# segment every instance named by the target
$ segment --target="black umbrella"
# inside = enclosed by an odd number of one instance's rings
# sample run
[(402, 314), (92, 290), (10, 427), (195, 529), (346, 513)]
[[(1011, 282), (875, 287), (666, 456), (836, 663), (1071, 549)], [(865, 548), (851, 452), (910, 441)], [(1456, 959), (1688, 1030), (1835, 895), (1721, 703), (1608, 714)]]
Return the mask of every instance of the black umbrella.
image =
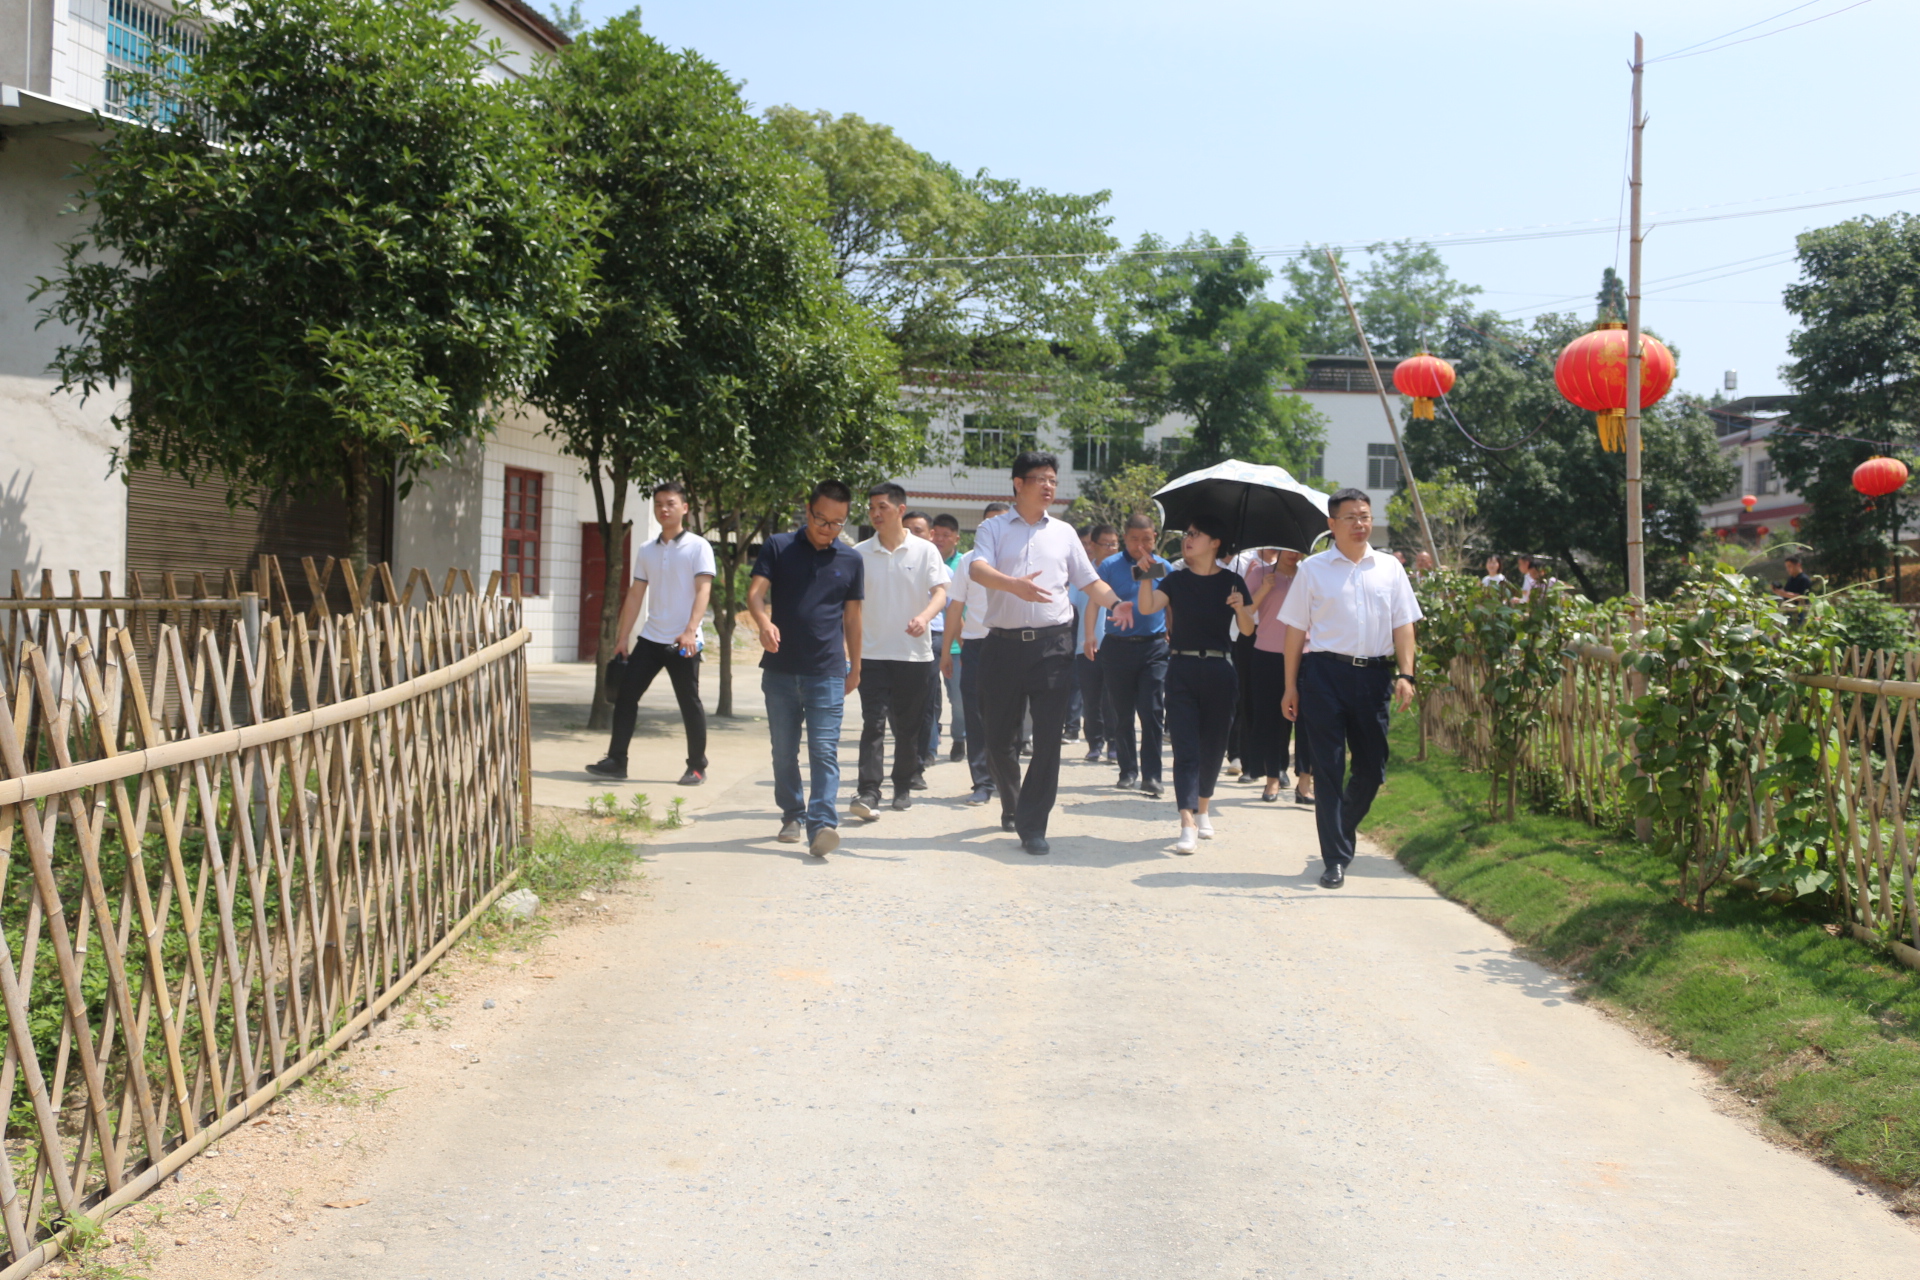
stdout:
[(1277, 547), (1308, 553), (1316, 540), (1328, 532), (1327, 495), (1294, 479), (1284, 468), (1231, 461), (1175, 478), (1154, 494), (1162, 510), (1166, 529), (1184, 529), (1195, 515), (1211, 515), (1225, 524), (1228, 541), (1236, 548)]

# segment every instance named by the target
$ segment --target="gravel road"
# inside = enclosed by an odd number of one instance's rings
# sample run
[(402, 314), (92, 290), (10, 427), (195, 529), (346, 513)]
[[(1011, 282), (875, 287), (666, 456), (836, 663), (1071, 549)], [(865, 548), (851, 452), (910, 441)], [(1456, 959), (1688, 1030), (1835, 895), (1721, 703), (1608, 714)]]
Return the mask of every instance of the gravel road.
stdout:
[(820, 865), (774, 840), (766, 775), (745, 777), (650, 852), (651, 899), (628, 923), (602, 931), (459, 1088), (423, 1107), (366, 1175), (367, 1207), (334, 1215), (276, 1278), (713, 1277), (1200, 1277), (1880, 1277), (1912, 1273), (1920, 1238), (1873, 1197), (1722, 1112), (1709, 1078), (1573, 999), (1556, 976), (1518, 957), (1504, 937), (1372, 850), (1338, 893), (1319, 890), (1310, 814), (1226, 784), (1217, 838), (1190, 858), (1171, 854), (1171, 806), (1107, 790), (1107, 768), (1068, 764), (1049, 859), (1027, 858), (987, 810), (939, 797), (961, 786), (959, 767), (941, 764), (914, 810), (846, 828), (843, 849)]

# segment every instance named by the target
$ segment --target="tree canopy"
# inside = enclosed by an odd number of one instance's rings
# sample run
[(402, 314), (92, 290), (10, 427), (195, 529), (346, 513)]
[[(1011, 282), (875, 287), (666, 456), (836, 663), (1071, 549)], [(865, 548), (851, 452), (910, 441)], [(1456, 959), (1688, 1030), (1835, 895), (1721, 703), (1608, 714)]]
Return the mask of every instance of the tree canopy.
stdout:
[[(1404, 429), (1409, 460), (1418, 476), (1438, 475), (1443, 468), (1478, 492), (1478, 516), (1491, 550), (1547, 556), (1555, 574), (1578, 581), (1584, 593), (1597, 600), (1625, 591), (1625, 455), (1601, 450), (1592, 415), (1566, 402), (1553, 383), (1552, 365), (1562, 347), (1591, 328), (1586, 320), (1566, 313), (1541, 316), (1523, 328), (1492, 313), (1456, 308), (1445, 320), (1440, 343), (1459, 375), (1448, 400), (1458, 426), (1444, 409), (1434, 421), (1410, 421)], [(1731, 466), (1720, 452), (1703, 401), (1676, 394), (1647, 410), (1642, 419), (1645, 560), (1649, 593), (1663, 595), (1677, 584), (1702, 530), (1699, 506), (1718, 497), (1731, 481)]]
[(479, 44), (475, 25), (450, 21), (433, 0), (241, 0), (203, 18), (205, 47), (187, 64), (128, 77), (126, 97), (153, 127), (115, 129), (83, 167), (83, 208), (91, 223), (68, 247), (61, 274), (39, 288), (53, 297), (47, 313), (79, 333), (55, 362), (65, 386), (91, 394), (128, 384), (128, 400), (114, 421), (128, 433), (120, 462), (228, 484), (231, 494), (344, 490), (355, 556), (365, 557), (368, 496), (377, 477), (409, 477), (488, 428), (490, 406), (526, 381), (545, 356), (552, 327), (579, 310), (590, 262), (590, 203), (556, 181), (536, 132), (486, 73), (498, 51)]
[(1790, 339), (1786, 379), (1798, 394), (1791, 416), (1792, 430), (1777, 432), (1768, 439), (1769, 453), (1789, 485), (1803, 494), (1811, 506), (1799, 534), (1819, 551), (1824, 569), (1838, 578), (1853, 579), (1885, 572), (1900, 530), (1917, 516), (1912, 482), (1900, 493), (1869, 501), (1851, 488), (1852, 470), (1875, 453), (1896, 452), (1911, 458), (1920, 444), (1920, 297), (1913, 282), (1920, 278), (1920, 218), (1904, 213), (1882, 217), (1862, 217), (1798, 237), (1801, 282), (1786, 288), (1783, 302), (1801, 323)]
[[(1376, 358), (1384, 363), (1415, 355), (1438, 339), (1446, 316), (1481, 292), (1479, 288), (1453, 280), (1438, 252), (1431, 245), (1401, 242), (1369, 246), (1367, 262), (1357, 270), (1349, 268), (1345, 254), (1337, 252), (1363, 328)], [(1311, 248), (1283, 265), (1289, 299), (1302, 316), (1301, 350), (1319, 355), (1360, 354), (1361, 347), (1324, 250)]]

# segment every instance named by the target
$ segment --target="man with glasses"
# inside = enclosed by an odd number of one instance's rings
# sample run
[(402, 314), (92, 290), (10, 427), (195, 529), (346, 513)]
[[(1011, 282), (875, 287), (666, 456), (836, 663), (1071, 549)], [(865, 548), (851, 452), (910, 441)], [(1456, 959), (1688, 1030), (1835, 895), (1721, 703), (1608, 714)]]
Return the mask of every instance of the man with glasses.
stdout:
[[(1325, 870), (1318, 883), (1329, 889), (1340, 888), (1354, 854), (1356, 834), (1384, 778), (1388, 754), (1389, 703), (1409, 708), (1415, 693), (1415, 624), (1423, 617), (1402, 563), (1370, 545), (1373, 515), (1365, 492), (1345, 487), (1327, 500), (1334, 547), (1302, 561), (1276, 619), (1286, 626), (1283, 714), (1306, 731), (1315, 785), (1316, 824)], [(1345, 777), (1348, 750), (1353, 756), (1351, 779)]]
[[(752, 572), (747, 606), (763, 647), (762, 684), (771, 735), (776, 799), (783, 813), (779, 841), (797, 844), (805, 833), (812, 856), (823, 858), (838, 845), (836, 800), (839, 777), (839, 738), (845, 699), (860, 683), (864, 578), (862, 557), (840, 539), (851, 504), (851, 490), (839, 480), (825, 480), (815, 486), (807, 506), (807, 524), (802, 530), (773, 536), (764, 544)], [(803, 793), (797, 752), (804, 727), (811, 761), (811, 795)]]
[[(1073, 527), (1048, 513), (1058, 486), (1058, 461), (1052, 454), (1026, 451), (1012, 465), (1013, 510), (982, 523), (976, 534), (975, 554), (966, 570), (974, 581), (989, 589), (984, 618), (988, 627), (980, 683), (988, 763), (1001, 804), (1003, 830), (1017, 832), (1027, 853), (1038, 856), (1051, 851), (1045, 836), (1057, 792), (1059, 765), (1075, 642), (1070, 587), (1085, 589), (1090, 606), (1109, 609), (1121, 603), (1094, 569)], [(1017, 750), (1023, 707), (1032, 715), (1032, 758), (1023, 780)], [(1131, 605), (1115, 616), (1131, 621)]]

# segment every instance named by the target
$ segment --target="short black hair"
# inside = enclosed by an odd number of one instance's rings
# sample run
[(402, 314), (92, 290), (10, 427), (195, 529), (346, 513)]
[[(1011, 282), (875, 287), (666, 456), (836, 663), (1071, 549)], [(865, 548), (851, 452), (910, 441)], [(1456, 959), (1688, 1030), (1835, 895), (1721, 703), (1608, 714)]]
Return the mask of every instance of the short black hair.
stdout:
[(918, 510), (908, 510), (903, 517), (903, 522), (918, 519), (928, 522), (930, 529), (933, 522), (925, 511)]
[(1371, 509), (1371, 499), (1365, 491), (1352, 487), (1347, 487), (1338, 490), (1329, 496), (1327, 503), (1328, 517), (1335, 517), (1345, 503), (1356, 500), (1366, 502)]
[(1216, 553), (1217, 557), (1231, 555), (1234, 550), (1227, 535), (1227, 528), (1225, 522), (1212, 513), (1203, 512), (1194, 514), (1187, 522), (1188, 531), (1197, 532), (1215, 540), (1219, 544)]
[(669, 480), (656, 485), (651, 492), (651, 497), (657, 497), (663, 493), (676, 493), (684, 499), (688, 497), (687, 491), (682, 482), (675, 480)]
[(988, 503), (984, 508), (982, 518), (986, 519), (1005, 512), (1011, 509), (1011, 503), (996, 500)]
[(819, 481), (813, 488), (808, 499), (808, 506), (821, 499), (850, 505), (852, 500), (852, 492), (844, 482), (833, 479)]
[(1138, 529), (1155, 530), (1156, 523), (1152, 516), (1140, 512), (1136, 512), (1128, 516), (1125, 527), (1128, 532)]
[(1060, 468), (1057, 457), (1053, 453), (1031, 450), (1026, 450), (1017, 456), (1011, 465), (1011, 477), (1017, 480), (1024, 479), (1032, 471), (1044, 468), (1054, 470), (1057, 474)]
[(882, 482), (871, 487), (866, 494), (868, 498), (883, 497), (892, 505), (904, 505), (907, 499), (907, 493), (903, 486), (892, 482)]
[(1790, 554), (1783, 557), (1783, 564), (1805, 565), (1802, 556)]
[(957, 532), (960, 527), (957, 518), (949, 513), (943, 512), (934, 516), (931, 521), (931, 527), (949, 529)]
[(1108, 523), (1103, 522), (1094, 524), (1085, 536), (1088, 540), (1096, 542), (1107, 536), (1118, 536), (1114, 526)]

